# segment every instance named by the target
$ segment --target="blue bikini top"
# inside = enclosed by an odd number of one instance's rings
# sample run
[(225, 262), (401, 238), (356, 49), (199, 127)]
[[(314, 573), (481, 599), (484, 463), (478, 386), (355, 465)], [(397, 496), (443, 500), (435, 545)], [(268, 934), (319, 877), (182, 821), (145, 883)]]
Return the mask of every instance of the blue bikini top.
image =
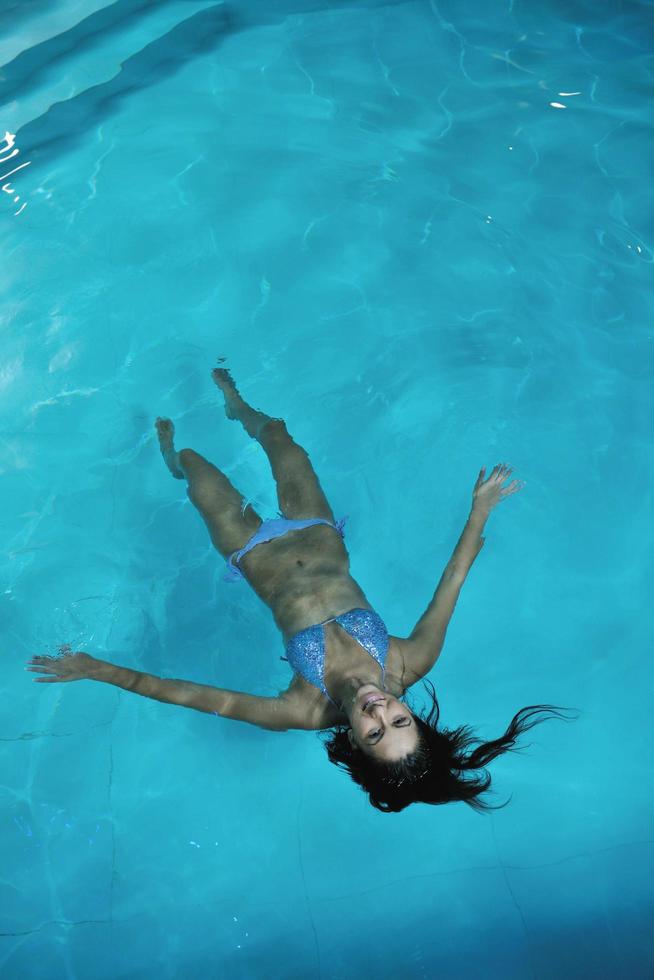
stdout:
[(380, 616), (371, 609), (355, 608), (349, 611), (303, 630), (292, 636), (286, 646), (286, 657), (279, 658), (288, 661), (295, 672), (300, 674), (304, 679), (316, 687), (334, 704), (324, 685), (325, 647), (323, 626), (330, 622), (336, 622), (366, 650), (380, 666), (382, 670), (382, 684), (389, 645), (389, 634)]

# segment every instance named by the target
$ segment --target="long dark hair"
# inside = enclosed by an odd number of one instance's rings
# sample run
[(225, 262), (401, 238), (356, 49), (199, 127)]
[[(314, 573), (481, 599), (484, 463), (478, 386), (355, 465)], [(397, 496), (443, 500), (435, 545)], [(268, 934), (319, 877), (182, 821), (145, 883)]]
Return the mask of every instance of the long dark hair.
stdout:
[[(505, 751), (519, 751), (513, 747), (517, 737), (552, 715), (568, 721), (560, 712), (570, 710), (550, 705), (534, 705), (523, 708), (514, 716), (504, 734), (499, 738), (484, 743), (473, 735), (470, 726), (461, 726), (455, 730), (437, 729), (440, 709), (433, 685), (428, 681), (423, 681), (433, 702), (427, 717), (424, 711), (414, 716), (419, 732), (417, 749), (397, 762), (381, 764), (349, 742), (347, 725), (331, 728), (325, 742), (329, 760), (350, 774), (351, 778), (367, 793), (370, 803), (381, 812), (399, 812), (412, 803), (420, 802), (435, 805), (456, 801), (463, 801), (478, 812), (502, 808), (510, 802), (511, 797), (501, 806), (494, 807), (477, 798), (490, 787), (491, 777), (485, 769), (481, 776), (464, 779), (461, 773), (480, 769)], [(474, 742), (481, 743), (466, 756), (464, 750)]]

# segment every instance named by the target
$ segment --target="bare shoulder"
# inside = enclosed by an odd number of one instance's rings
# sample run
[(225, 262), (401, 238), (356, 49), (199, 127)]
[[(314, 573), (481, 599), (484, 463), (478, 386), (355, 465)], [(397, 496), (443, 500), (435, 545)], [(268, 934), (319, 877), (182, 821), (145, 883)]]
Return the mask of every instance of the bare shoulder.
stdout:
[(417, 645), (415, 640), (393, 636), (389, 636), (390, 642), (386, 667), (386, 677), (387, 685), (395, 696), (400, 697), (414, 684), (424, 676), (420, 671), (417, 654)]
[(307, 730), (321, 730), (347, 723), (347, 717), (338, 709), (315, 687), (296, 674), (293, 678), (288, 688), (280, 693), (279, 699), (288, 706), (291, 713), (303, 722), (301, 727)]
[[(279, 700), (287, 706), (289, 717), (297, 718), (299, 722), (291, 726), (314, 730), (321, 730), (348, 724), (347, 716), (337, 708), (315, 687), (299, 675), (295, 674), (288, 688), (280, 693)], [(400, 697), (422, 677), (420, 651), (416, 641), (389, 635), (389, 647), (386, 661), (385, 682), (387, 688), (395, 697)]]
[[(281, 698), (296, 706), (295, 710), (305, 718), (305, 727), (312, 730), (321, 730), (348, 724), (347, 716), (337, 708), (314, 687), (298, 675), (295, 675), (288, 689), (280, 694)], [(386, 661), (385, 684), (390, 693), (397, 697), (402, 697), (408, 688), (421, 679), (422, 675), (416, 662), (416, 641), (389, 635), (389, 647)]]

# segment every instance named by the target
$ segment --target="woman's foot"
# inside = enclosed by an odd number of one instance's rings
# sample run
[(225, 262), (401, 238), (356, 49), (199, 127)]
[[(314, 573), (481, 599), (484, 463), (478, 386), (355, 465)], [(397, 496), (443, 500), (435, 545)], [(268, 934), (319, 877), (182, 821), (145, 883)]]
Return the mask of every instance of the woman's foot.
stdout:
[(220, 368), (216, 368), (212, 370), (212, 377), (215, 383), (222, 391), (225, 399), (225, 410), (227, 418), (232, 419), (239, 419), (238, 407), (243, 401), (236, 387), (229, 370)]
[(178, 479), (186, 479), (185, 475), (180, 467), (177, 453), (174, 448), (174, 427), (173, 422), (169, 419), (158, 417), (155, 423), (155, 427), (157, 431), (161, 451), (165, 462), (173, 476)]
[(257, 439), (261, 429), (271, 418), (264, 413), (256, 411), (243, 400), (238, 391), (229, 370), (221, 368), (214, 368), (211, 373), (214, 382), (223, 393), (225, 401), (225, 412), (228, 419), (240, 421), (250, 436)]

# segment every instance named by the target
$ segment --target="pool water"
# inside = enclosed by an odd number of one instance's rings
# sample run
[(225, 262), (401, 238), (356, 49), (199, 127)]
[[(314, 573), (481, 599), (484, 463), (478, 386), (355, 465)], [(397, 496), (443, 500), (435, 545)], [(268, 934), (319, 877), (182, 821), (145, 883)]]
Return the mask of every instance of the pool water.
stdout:
[[(652, 825), (652, 501), (654, 397), (651, 2), (269, 2), (36, 0), (0, 8), (0, 133), (5, 135), (1, 209), (2, 369), (3, 676), (0, 973), (5, 978), (257, 978), (344, 980), (359, 978), (645, 978), (654, 975), (651, 935)], [(161, 460), (153, 424), (158, 414), (174, 419), (178, 443), (211, 458), (262, 515), (274, 518), (279, 506), (265, 453), (226, 413), (209, 373), (221, 357), (254, 407), (280, 418), (309, 454), (337, 517), (350, 514), (345, 533), (353, 574), (393, 635), (406, 637), (424, 611), (466, 521), (478, 470), (506, 461), (527, 485), (490, 514), (485, 545), (462, 590), (433, 680), (446, 728), (469, 724), (484, 741), (501, 736), (517, 709), (542, 702), (575, 708), (578, 721), (544, 723), (488, 767), (494, 780), (486, 802), (509, 806), (481, 816), (462, 803), (383, 814), (333, 765), (315, 733), (269, 731), (150, 700), (99, 682), (36, 684), (24, 664), (61, 643), (138, 671), (271, 696), (291, 678), (273, 618), (246, 583), (229, 585), (202, 521)], [(409, 695), (416, 709), (429, 704), (420, 684)]]

